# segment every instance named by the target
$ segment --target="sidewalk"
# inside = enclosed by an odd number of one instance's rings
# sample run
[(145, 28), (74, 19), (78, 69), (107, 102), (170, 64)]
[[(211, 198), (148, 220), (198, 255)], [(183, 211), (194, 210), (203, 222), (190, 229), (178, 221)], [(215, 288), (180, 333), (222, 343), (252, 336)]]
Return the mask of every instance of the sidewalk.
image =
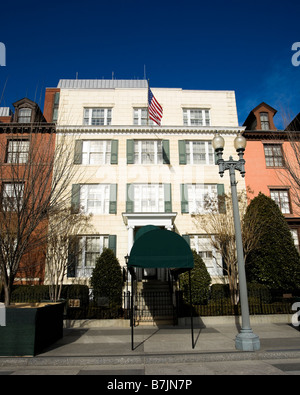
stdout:
[[(82, 374), (98, 370), (98, 374), (117, 374), (113, 372), (132, 372), (132, 374), (201, 374), (208, 369), (212, 369), (209, 374), (226, 374), (230, 366), (231, 375), (245, 363), (247, 374), (263, 374), (261, 364), (267, 361), (269, 365), (263, 364), (273, 373), (272, 368), (279, 372), (288, 371), (277, 368), (281, 364), (288, 364), (294, 374), (300, 374), (300, 331), (288, 322), (277, 322), (251, 323), (253, 332), (260, 337), (261, 349), (252, 353), (235, 350), (235, 338), (240, 329), (239, 324), (231, 322), (223, 324), (217, 322), (200, 327), (196, 322), (194, 329), (194, 339), (195, 347), (192, 348), (191, 328), (184, 326), (163, 326), (159, 327), (154, 325), (134, 327), (134, 350), (131, 349), (131, 328), (101, 327), (90, 327), (68, 328), (64, 329), (64, 337), (36, 357), (0, 357), (0, 372), (14, 372), (21, 369), (28, 374), (31, 370), (49, 372), (53, 369), (54, 374)], [(222, 363), (226, 363), (221, 370)]]

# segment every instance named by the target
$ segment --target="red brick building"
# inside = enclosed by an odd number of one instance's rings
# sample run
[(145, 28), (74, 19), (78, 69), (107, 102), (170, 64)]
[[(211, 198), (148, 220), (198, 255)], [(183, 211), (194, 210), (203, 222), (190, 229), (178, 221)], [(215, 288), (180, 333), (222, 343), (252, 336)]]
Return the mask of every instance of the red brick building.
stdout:
[(298, 166), (291, 144), (287, 130), (278, 130), (275, 126), (274, 121), (274, 117), (277, 111), (266, 103), (261, 103), (250, 112), (244, 123), (245, 129), (244, 135), (247, 140), (247, 145), (244, 156), (246, 163), (246, 172), (245, 176), (246, 186), (249, 189), (247, 193), (250, 199), (258, 195), (259, 192), (271, 197), (278, 205), (286, 219), (292, 232), (296, 246), (299, 248), (300, 214), (293, 191), (295, 184), (285, 168), (285, 154), (290, 163)]
[(42, 283), (44, 279), (45, 261), (45, 233), (47, 229), (47, 215), (45, 215), (46, 205), (44, 210), (39, 210), (47, 200), (51, 184), (53, 157), (55, 145), (55, 124), (47, 122), (38, 105), (29, 99), (25, 98), (14, 103), (14, 113), (4, 110), (0, 111), (0, 211), (1, 219), (0, 230), (1, 234), (0, 241), (0, 255), (1, 261), (5, 261), (7, 267), (2, 269), (3, 276), (13, 277), (15, 281), (30, 284)]

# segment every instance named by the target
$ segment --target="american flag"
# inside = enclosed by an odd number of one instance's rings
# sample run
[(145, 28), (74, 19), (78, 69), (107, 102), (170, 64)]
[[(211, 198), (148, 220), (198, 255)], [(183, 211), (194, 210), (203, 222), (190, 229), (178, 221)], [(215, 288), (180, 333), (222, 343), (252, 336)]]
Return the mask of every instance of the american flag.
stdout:
[(150, 88), (148, 90), (148, 108), (149, 118), (155, 122), (156, 124), (161, 125), (161, 121), (163, 114), (163, 110), (161, 106), (156, 99), (153, 94)]

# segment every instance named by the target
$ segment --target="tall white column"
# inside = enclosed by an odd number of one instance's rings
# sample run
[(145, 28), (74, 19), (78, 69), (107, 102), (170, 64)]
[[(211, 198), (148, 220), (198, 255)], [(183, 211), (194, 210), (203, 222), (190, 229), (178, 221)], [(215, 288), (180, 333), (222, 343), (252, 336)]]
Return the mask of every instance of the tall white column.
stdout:
[(128, 232), (128, 254), (129, 256), (132, 247), (134, 243), (134, 232), (135, 226), (129, 225), (131, 226), (127, 226)]

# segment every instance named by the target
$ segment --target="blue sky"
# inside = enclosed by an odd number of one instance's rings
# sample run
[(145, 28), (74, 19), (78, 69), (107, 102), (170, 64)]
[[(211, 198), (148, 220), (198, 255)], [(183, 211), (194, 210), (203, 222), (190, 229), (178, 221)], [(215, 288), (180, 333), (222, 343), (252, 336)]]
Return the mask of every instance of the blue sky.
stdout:
[(209, 2), (200, 0), (164, 0), (156, 1), (132, 0), (98, 1), (86, 0), (82, 2), (63, 0), (44, 3), (36, 0), (18, 1), (13, 3), (6, 1), (1, 4), (0, 42), (6, 46), (6, 66), (0, 67), (0, 106), (12, 107), (12, 103), (26, 96), (43, 106), (45, 87), (56, 87), (60, 78), (75, 79), (78, 72), (78, 79), (114, 78), (119, 79), (142, 79), (145, 71), (152, 87), (177, 87), (185, 89), (224, 90), (234, 90), (236, 94), (239, 124), (242, 125), (248, 114), (255, 106), (264, 101), (278, 110), (275, 121), (277, 127), (282, 127), (282, 119), (293, 117), (300, 112), (300, 67), (293, 66), (291, 59), (294, 53), (291, 49), (293, 42), (300, 42), (300, 29), (299, 24), (300, 2), (296, 0), (270, 1), (213, 0)]

